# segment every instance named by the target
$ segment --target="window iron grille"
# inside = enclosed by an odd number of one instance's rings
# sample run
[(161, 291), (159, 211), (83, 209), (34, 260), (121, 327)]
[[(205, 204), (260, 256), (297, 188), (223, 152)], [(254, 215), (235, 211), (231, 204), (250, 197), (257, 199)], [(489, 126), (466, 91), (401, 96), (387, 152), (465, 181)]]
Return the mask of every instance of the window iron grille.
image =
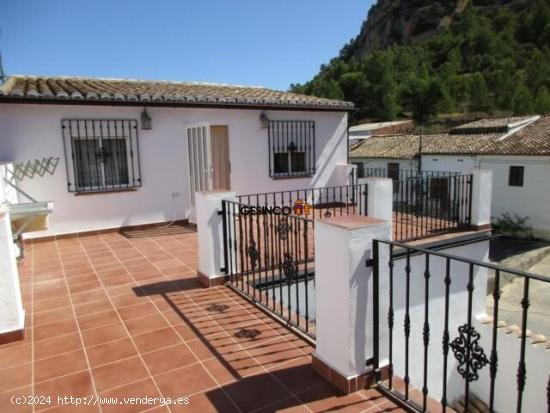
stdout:
[(271, 120), (268, 125), (269, 155), (269, 173), (270, 177), (283, 177), (310, 176), (315, 173), (315, 123), (312, 121), (289, 121)]
[(140, 169), (137, 121), (130, 119), (103, 120), (95, 119), (64, 119), (62, 123), (62, 131), (66, 164), (68, 192), (96, 192), (136, 188), (142, 185)]

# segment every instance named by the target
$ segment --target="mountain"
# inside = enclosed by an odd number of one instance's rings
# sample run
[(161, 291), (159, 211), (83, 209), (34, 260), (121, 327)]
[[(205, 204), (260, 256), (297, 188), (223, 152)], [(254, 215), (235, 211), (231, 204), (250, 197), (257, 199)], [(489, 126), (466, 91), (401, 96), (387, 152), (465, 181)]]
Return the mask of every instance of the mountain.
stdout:
[(357, 36), (342, 48), (339, 55), (326, 64), (321, 65), (319, 73), (307, 83), (290, 85), (291, 91), (319, 96), (353, 101), (358, 109), (352, 116), (352, 120), (362, 119), (391, 120), (400, 116), (411, 115), (422, 124), (441, 113), (523, 114), (533, 112), (545, 113), (550, 111), (550, 0), (379, 0), (370, 10)]

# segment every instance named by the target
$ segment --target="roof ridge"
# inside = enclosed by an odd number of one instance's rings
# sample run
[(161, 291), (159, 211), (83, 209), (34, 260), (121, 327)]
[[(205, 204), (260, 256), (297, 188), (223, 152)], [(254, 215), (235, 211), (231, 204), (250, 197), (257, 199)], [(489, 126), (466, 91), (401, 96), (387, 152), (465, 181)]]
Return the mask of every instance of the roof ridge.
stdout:
[[(171, 84), (194, 85), (219, 86), (226, 87), (236, 87), (260, 89), (264, 89), (282, 92), (278, 90), (269, 88), (261, 85), (247, 85), (217, 82), (195, 81), (170, 80), (158, 79), (141, 79), (129, 78), (107, 77), (76, 76), (57, 75), (53, 76), (45, 75), (34, 75), (14, 74), (6, 77), (10, 78), (11, 77), (25, 79), (43, 79), (76, 80), (117, 81), (144, 83), (162, 83)], [(285, 93), (293, 93), (291, 92), (283, 92)]]

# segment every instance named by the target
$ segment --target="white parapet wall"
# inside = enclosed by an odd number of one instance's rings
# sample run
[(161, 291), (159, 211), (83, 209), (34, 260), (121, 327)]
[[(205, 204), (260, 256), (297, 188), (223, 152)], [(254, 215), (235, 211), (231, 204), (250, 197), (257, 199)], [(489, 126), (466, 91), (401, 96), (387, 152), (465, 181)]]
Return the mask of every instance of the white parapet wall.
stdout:
[(10, 219), (6, 207), (0, 204), (0, 335), (22, 332), (24, 328), (25, 313), (23, 308), (17, 267), (15, 246), (13, 242)]
[(223, 199), (235, 201), (235, 193), (226, 191), (211, 191), (207, 192), (196, 192), (195, 198), (196, 200), (197, 222), (198, 246), (199, 259), (198, 266), (198, 273), (199, 279), (204, 286), (209, 286), (219, 283), (223, 280), (223, 275), (221, 269), (225, 264), (223, 261), (224, 248), (223, 243), (223, 220), (220, 214)]

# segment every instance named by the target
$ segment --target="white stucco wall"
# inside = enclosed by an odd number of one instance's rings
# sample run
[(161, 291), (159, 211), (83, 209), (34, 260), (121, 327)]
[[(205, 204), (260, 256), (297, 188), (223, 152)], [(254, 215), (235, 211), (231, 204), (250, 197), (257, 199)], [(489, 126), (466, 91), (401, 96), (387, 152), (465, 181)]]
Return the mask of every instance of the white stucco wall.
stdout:
[(422, 155), (422, 169), (426, 171), (433, 171), (454, 172), (463, 173), (477, 166), (476, 158), (471, 156), (452, 156), (430, 155)]
[(38, 200), (55, 202), (55, 210), (50, 219), (50, 228), (46, 231), (28, 234), (32, 237), (158, 222), (188, 218), (190, 210), (188, 175), (187, 144), (184, 132), (186, 125), (201, 122), (228, 126), (231, 168), (231, 190), (239, 194), (294, 189), (337, 184), (336, 165), (347, 163), (346, 145), (347, 113), (338, 112), (265, 111), (272, 120), (314, 120), (316, 129), (316, 173), (312, 178), (284, 179), (275, 180), (269, 177), (268, 164), (269, 149), (266, 129), (261, 129), (259, 118), (261, 110), (182, 108), (147, 108), (153, 122), (153, 129), (149, 131), (138, 130), (139, 135), (142, 187), (134, 192), (83, 195), (77, 196), (67, 191), (67, 179), (60, 120), (67, 118), (108, 119), (126, 118), (139, 119), (143, 107), (127, 107), (52, 105), (2, 104), (0, 108), (0, 160), (23, 161), (58, 155), (61, 159), (55, 175), (23, 181), (20, 186)]
[[(428, 355), (428, 381), (429, 397), (440, 401), (442, 393), (443, 364), (442, 341), (444, 326), (445, 292), (445, 259), (432, 256), (430, 260), (429, 301), (429, 313), (430, 335)], [(410, 311), (411, 329), (409, 355), (409, 371), (412, 388), (421, 389), (423, 384), (423, 364), (424, 360), (423, 331), (425, 296), (425, 281), (424, 277), (425, 255), (411, 256), (410, 295)], [(406, 307), (405, 303), (406, 281), (405, 271), (406, 259), (399, 259), (394, 262), (394, 312), (395, 316), (393, 354), (394, 372), (397, 376), (404, 377), (405, 349), (405, 340), (403, 326)], [(467, 323), (468, 296), (466, 287), (468, 282), (468, 265), (454, 260), (451, 264), (451, 272), (449, 329), (451, 342), (458, 334), (457, 327)], [(475, 266), (474, 274), (473, 317), (485, 315), (485, 305), (487, 270)], [(464, 393), (464, 381), (457, 371), (457, 363), (451, 350), (448, 357), (447, 390), (448, 400), (452, 401)], [(482, 261), (488, 261), (489, 241), (475, 243), (447, 249), (441, 252)], [(381, 324), (381, 334), (387, 334), (387, 320)], [(387, 308), (382, 309), (382, 315), (387, 315)], [(380, 244), (387, 250), (387, 245)]]
[[(534, 230), (535, 236), (550, 239), (550, 158), (536, 157), (531, 158), (519, 157), (494, 157), (484, 156), (479, 159), (480, 168), (493, 170), (493, 191), (492, 216), (497, 217), (504, 213), (515, 213), (522, 217), (529, 217), (528, 223)], [(509, 169), (511, 165), (518, 166), (524, 166), (524, 185), (520, 187), (508, 186), (509, 174)]]
[(399, 163), (400, 167), (400, 170), (415, 170), (418, 168), (418, 164), (417, 160), (407, 159), (396, 159), (368, 158), (350, 158), (350, 162), (357, 163), (362, 162), (365, 169), (369, 168), (376, 169), (387, 169), (388, 163)]

